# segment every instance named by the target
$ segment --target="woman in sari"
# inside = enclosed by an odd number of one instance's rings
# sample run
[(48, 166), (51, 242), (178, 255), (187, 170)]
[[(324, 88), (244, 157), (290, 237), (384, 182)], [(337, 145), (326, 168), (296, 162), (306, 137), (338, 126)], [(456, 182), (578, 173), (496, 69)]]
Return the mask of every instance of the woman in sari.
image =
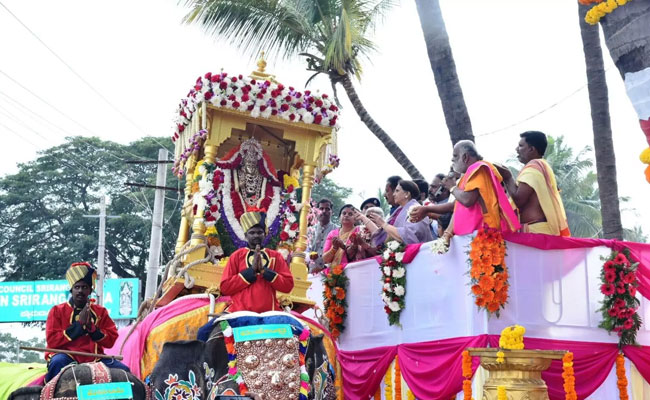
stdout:
[(333, 266), (347, 263), (351, 260), (354, 261), (358, 250), (356, 244), (359, 228), (355, 226), (355, 218), (354, 220), (355, 211), (354, 206), (350, 204), (346, 204), (340, 209), (339, 216), (341, 228), (332, 230), (327, 237), (323, 249), (323, 259), (324, 263), (329, 264)]
[(376, 214), (370, 214), (366, 217), (356, 215), (366, 226), (372, 234), (372, 245), (376, 246), (380, 246), (387, 240), (396, 240), (404, 244), (421, 243), (432, 241), (433, 237), (430, 228), (430, 221), (427, 216), (418, 222), (409, 222), (408, 214), (411, 207), (419, 206), (418, 200), (420, 196), (419, 188), (413, 181), (401, 180), (393, 193), (394, 200), (398, 207), (393, 213), (387, 221)]

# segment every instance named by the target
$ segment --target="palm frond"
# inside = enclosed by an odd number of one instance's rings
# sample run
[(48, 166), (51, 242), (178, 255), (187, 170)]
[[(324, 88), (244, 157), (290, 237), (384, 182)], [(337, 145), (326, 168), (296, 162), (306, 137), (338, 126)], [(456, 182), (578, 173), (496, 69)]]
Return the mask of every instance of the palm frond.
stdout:
[(291, 1), (284, 2), (278, 1), (250, 0), (187, 0), (185, 4), (191, 8), (183, 21), (187, 23), (201, 25), (208, 34), (217, 37), (222, 36), (233, 44), (252, 56), (257, 56), (263, 49), (270, 57), (277, 56), (287, 58), (312, 47), (322, 46), (315, 34), (313, 26), (305, 16), (311, 14), (314, 10), (308, 9), (305, 2)]

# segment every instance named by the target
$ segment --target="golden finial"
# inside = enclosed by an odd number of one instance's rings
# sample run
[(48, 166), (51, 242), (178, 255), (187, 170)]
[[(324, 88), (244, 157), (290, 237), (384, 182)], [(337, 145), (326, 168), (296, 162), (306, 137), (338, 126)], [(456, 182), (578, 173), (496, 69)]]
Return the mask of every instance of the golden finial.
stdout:
[(265, 70), (267, 63), (265, 60), (265, 52), (261, 50), (259, 61), (258, 59), (257, 65), (258, 69), (250, 74), (249, 76), (254, 79), (261, 80), (268, 80), (274, 83), (278, 84), (277, 80), (275, 79), (275, 75), (270, 74), (265, 72)]
[(260, 58), (257, 63), (258, 68), (258, 72), (263, 73), (264, 73), (265, 69), (265, 68), (267, 64), (264, 58), (265, 52), (263, 51), (261, 51)]

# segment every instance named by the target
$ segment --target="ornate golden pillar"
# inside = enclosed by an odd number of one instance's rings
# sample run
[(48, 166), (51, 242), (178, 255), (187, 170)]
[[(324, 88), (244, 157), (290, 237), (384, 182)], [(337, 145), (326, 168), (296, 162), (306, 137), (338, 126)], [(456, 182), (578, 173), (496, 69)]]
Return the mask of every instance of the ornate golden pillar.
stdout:
[(186, 162), (185, 166), (186, 174), (186, 183), (184, 191), (184, 198), (183, 207), (181, 213), (181, 220), (177, 242), (175, 248), (175, 253), (178, 254), (183, 245), (189, 240), (189, 216), (191, 212), (191, 201), (190, 201), (192, 182), (192, 178), (196, 161), (195, 155), (191, 155)]
[[(191, 248), (204, 243), (205, 243), (205, 237), (204, 235), (206, 228), (204, 224), (203, 209), (197, 209), (197, 213), (194, 217), (192, 225)], [(204, 145), (204, 157), (203, 159), (205, 163), (214, 163), (216, 159), (217, 147), (212, 145)], [(204, 258), (206, 254), (206, 249), (202, 247), (189, 253), (185, 259), (187, 263)]]
[(307, 247), (307, 239), (308, 217), (310, 209), (311, 189), (313, 188), (315, 165), (303, 165), (302, 198), (301, 200), (303, 205), (300, 212), (299, 229), (299, 238), (295, 246), (291, 263), (291, 271), (294, 278), (294, 288), (291, 294), (293, 303), (301, 303), (307, 305), (312, 305), (315, 303), (307, 298), (307, 290), (311, 284), (307, 279), (308, 271), (305, 259), (305, 251)]
[[(496, 348), (469, 348), (469, 355), (474, 356), (479, 356), (481, 365), (488, 373), (488, 378), (483, 387), (483, 395), (476, 397), (486, 400), (497, 400), (497, 387), (505, 386), (508, 400), (549, 400), (547, 387), (542, 377), (541, 373), (550, 367), (552, 360), (561, 360), (566, 351), (546, 350), (511, 350)], [(497, 362), (497, 351), (505, 352), (504, 362)]]

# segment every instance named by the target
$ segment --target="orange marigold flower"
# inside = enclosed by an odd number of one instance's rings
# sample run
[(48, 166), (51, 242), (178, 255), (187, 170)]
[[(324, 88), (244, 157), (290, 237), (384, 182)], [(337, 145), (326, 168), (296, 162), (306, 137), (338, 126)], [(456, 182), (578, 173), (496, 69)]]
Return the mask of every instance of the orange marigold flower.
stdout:
[(342, 274), (343, 269), (341, 265), (337, 265), (332, 268), (332, 273), (336, 275), (338, 275)]
[(490, 312), (494, 312), (498, 311), (500, 307), (500, 303), (495, 301), (492, 301), (487, 304), (487, 310)]
[(480, 295), (484, 292), (483, 291), (479, 285), (473, 285), (471, 289), (474, 295)]
[(340, 300), (341, 300), (345, 299), (346, 295), (346, 293), (342, 288), (338, 288), (337, 291), (336, 298)]
[(489, 303), (495, 300), (495, 293), (491, 290), (489, 290), (485, 292), (484, 291), (483, 296), (484, 300), (488, 303)]
[(475, 302), (475, 304), (479, 307), (483, 307), (487, 304), (486, 303), (482, 296), (477, 296)]
[(495, 279), (490, 276), (486, 275), (480, 278), (479, 282), (479, 286), (485, 291), (493, 288), (494, 286), (494, 280)]

